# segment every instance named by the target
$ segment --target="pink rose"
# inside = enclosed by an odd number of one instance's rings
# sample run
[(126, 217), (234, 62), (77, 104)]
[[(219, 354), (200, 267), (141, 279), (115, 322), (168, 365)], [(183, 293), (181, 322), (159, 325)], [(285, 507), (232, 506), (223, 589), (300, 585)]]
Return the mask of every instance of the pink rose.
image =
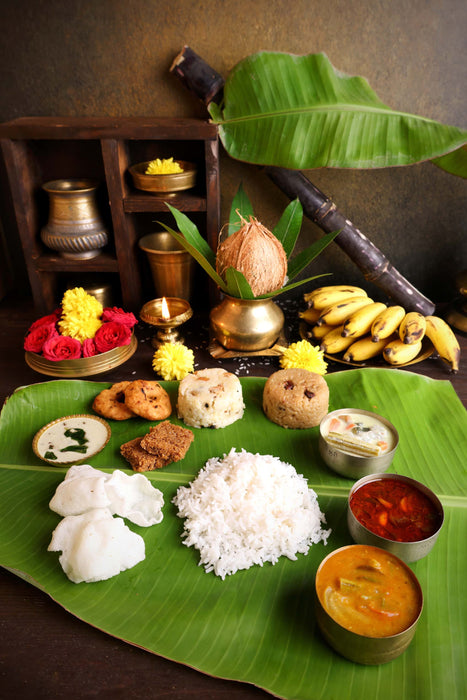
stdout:
[(58, 335), (54, 322), (46, 324), (32, 327), (25, 339), (24, 344), (24, 350), (37, 353), (41, 353), (44, 344), (49, 338)]
[(60, 310), (56, 310), (55, 312), (46, 316), (40, 318), (35, 321), (30, 327), (28, 333), (35, 329), (41, 326), (46, 326), (55, 324), (60, 314)]
[(113, 321), (109, 321), (102, 324), (94, 336), (94, 340), (96, 348), (99, 353), (106, 352), (116, 347), (124, 346), (129, 344), (131, 340), (131, 329), (127, 326)]
[(132, 329), (137, 322), (137, 320), (133, 313), (129, 312), (125, 312), (123, 309), (115, 307), (106, 307), (103, 311), (102, 316), (102, 320), (105, 322), (114, 321), (123, 325), (127, 326)]
[(89, 338), (88, 338), (83, 341), (82, 348), (82, 353), (83, 357), (91, 357), (97, 355), (98, 353), (93, 339)]
[(52, 361), (69, 360), (81, 358), (81, 344), (79, 340), (66, 336), (62, 336), (57, 334), (46, 341), (43, 346), (42, 351), (44, 358)]

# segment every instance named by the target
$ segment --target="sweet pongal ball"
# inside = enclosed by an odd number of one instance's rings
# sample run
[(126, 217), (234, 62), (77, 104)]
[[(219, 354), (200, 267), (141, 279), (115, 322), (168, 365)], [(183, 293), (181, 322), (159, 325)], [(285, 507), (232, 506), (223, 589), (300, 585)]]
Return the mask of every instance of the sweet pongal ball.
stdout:
[(329, 388), (324, 378), (320, 375), (301, 368), (293, 368), (279, 370), (271, 375), (266, 382), (263, 393), (263, 409), (269, 420), (285, 428), (296, 428), (303, 429), (317, 426), (328, 412), (329, 398)]
[(213, 428), (222, 428), (243, 417), (244, 404), (241, 384), (237, 376), (220, 368), (209, 368), (198, 370), (186, 376), (180, 381), (177, 402), (177, 415), (187, 425), (198, 428), (206, 427)]

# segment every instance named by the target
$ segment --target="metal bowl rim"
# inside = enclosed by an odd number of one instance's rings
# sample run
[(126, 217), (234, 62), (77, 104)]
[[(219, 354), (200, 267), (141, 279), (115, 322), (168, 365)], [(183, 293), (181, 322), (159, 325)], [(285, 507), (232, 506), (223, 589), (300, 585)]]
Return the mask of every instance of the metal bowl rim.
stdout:
[[(410, 567), (401, 558), (389, 551), (377, 546), (354, 543), (355, 544), (345, 545), (331, 552), (321, 561), (316, 572), (315, 579), (315, 592), (316, 598), (322, 610), (339, 628), (356, 637), (366, 640), (390, 640), (406, 634), (416, 626), (422, 613), (424, 605), (424, 599), (422, 587), (417, 577)], [(322, 602), (317, 592), (316, 583), (320, 572), (328, 560), (343, 550), (351, 548), (361, 548), (359, 547), (372, 548), (377, 550), (393, 558), (406, 570), (417, 589), (419, 596), (419, 609), (416, 617), (410, 625), (396, 634), (382, 637), (372, 637), (360, 634), (348, 629), (335, 620), (328, 612)]]
[[(425, 543), (438, 536), (444, 523), (444, 509), (440, 500), (434, 492), (422, 483), (410, 477), (404, 475), (391, 473), (377, 473), (368, 475), (361, 478), (353, 484), (349, 492), (347, 503), (348, 509), (351, 514), (360, 527), (368, 534), (390, 544), (395, 544), (401, 546), (407, 546)], [(438, 529), (428, 537), (419, 540), (405, 541), (399, 541), (384, 537), (374, 532), (361, 523), (352, 510), (350, 504), (350, 500), (353, 493), (365, 483), (381, 479), (394, 479), (406, 483), (408, 483), (416, 488), (429, 498), (440, 514), (441, 519)]]

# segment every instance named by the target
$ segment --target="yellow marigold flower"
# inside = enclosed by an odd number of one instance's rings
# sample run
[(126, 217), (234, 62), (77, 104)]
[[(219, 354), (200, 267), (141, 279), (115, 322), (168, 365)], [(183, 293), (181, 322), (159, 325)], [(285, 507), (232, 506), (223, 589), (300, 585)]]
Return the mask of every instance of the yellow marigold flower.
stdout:
[(58, 325), (61, 334), (76, 338), (82, 342), (88, 338), (93, 338), (97, 330), (102, 324), (100, 317), (103, 310), (102, 304), (92, 295), (88, 294), (82, 287), (77, 287), (66, 291), (63, 297), (61, 305), (62, 313)]
[(153, 160), (149, 162), (146, 169), (145, 174), (168, 174), (179, 173), (183, 172), (183, 167), (182, 169), (178, 162), (174, 162), (172, 156), (171, 158), (162, 160), (158, 158)]
[(292, 344), (284, 350), (280, 358), (281, 367), (285, 369), (294, 368), (302, 368), (315, 373), (322, 375), (326, 374), (327, 370), (327, 364), (324, 359), (324, 353), (316, 346), (312, 346), (307, 340), (302, 340)]
[(152, 365), (154, 370), (165, 380), (181, 380), (194, 369), (194, 355), (192, 350), (180, 343), (163, 343), (156, 351), (154, 355)]

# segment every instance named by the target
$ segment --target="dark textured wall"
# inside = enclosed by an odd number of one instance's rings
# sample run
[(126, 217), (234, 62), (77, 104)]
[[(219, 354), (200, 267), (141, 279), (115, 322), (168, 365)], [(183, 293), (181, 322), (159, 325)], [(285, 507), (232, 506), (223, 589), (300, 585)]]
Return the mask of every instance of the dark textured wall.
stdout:
[[(463, 0), (254, 0), (170, 0), (18, 0), (0, 3), (0, 49), (1, 121), (28, 115), (109, 115), (206, 116), (203, 108), (168, 71), (174, 57), (186, 43), (224, 76), (243, 57), (262, 49), (301, 54), (324, 51), (335, 67), (344, 72), (366, 77), (381, 99), (393, 108), (422, 115), (465, 128), (467, 99), (467, 3)], [(436, 301), (451, 299), (455, 272), (467, 267), (467, 182), (446, 174), (427, 163), (404, 168), (372, 171), (323, 170), (306, 173), (387, 256), (396, 268), (424, 293)], [(222, 215), (225, 221), (233, 194), (242, 180), (262, 222), (272, 227), (288, 202), (276, 187), (249, 166), (233, 161), (223, 154), (221, 167)], [(311, 272), (335, 272), (334, 279), (362, 282), (361, 273), (336, 245), (322, 256)], [(21, 267), (21, 254), (6, 214), (3, 226), (13, 264)], [(299, 244), (303, 246), (320, 236), (322, 232), (306, 219)]]

